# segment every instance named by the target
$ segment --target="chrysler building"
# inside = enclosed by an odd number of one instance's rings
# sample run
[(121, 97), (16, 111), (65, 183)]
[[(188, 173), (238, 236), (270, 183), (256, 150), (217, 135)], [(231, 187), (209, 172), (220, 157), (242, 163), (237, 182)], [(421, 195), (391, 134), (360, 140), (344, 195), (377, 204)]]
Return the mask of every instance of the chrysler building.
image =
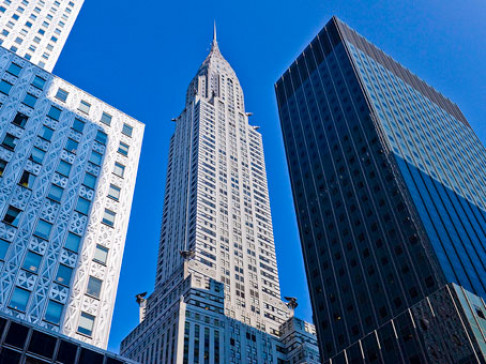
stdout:
[(288, 306), (281, 300), (261, 134), (249, 123), (241, 85), (233, 69), (220, 52), (215, 29), (211, 50), (187, 88), (185, 108), (175, 120), (176, 126), (170, 144), (164, 205), (155, 289), (147, 301), (140, 297), (141, 309), (140, 325), (122, 342), (121, 354), (144, 363), (275, 363), (288, 357), (286, 346), (282, 339), (289, 330), (297, 330), (303, 341), (296, 347), (307, 355), (307, 362), (318, 362), (318, 354), (312, 325), (293, 318), (292, 305)]

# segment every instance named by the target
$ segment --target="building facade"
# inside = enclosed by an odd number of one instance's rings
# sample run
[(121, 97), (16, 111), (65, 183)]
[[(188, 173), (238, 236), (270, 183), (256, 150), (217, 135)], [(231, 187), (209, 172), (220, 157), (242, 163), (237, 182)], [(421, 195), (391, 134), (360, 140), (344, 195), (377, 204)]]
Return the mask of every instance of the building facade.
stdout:
[[(164, 206), (155, 290), (146, 303), (143, 322), (122, 342), (121, 352), (128, 357), (146, 363), (275, 363), (286, 362), (287, 350), (279, 340), (283, 324), (292, 316), (285, 303), (281, 301), (261, 134), (248, 121), (241, 87), (235, 72), (221, 54), (215, 37), (210, 53), (187, 89), (185, 109), (175, 120), (176, 126), (170, 145)], [(308, 363), (318, 362), (317, 356)]]
[(51, 73), (54, 67), (76, 19), (83, 4), (84, 0), (2, 0), (0, 4), (0, 45), (14, 52)]
[[(322, 357), (335, 363), (349, 360), (387, 362), (484, 362), (484, 307), (486, 276), (486, 150), (457, 106), (340, 21), (334, 17), (301, 54), (275, 85), (282, 129), (310, 291)], [(434, 318), (438, 308), (432, 302), (438, 294), (454, 306), (460, 301), (474, 313), (469, 326), (460, 308), (451, 315), (450, 326), (457, 334), (431, 327), (438, 336), (432, 346), (412, 309), (428, 304)], [(386, 325), (389, 334), (381, 336)], [(438, 322), (428, 317), (427, 322)]]
[(29, 363), (44, 364), (53, 363), (92, 364), (135, 364), (135, 362), (121, 357), (117, 355), (82, 343), (69, 337), (59, 334), (54, 334), (50, 330), (42, 329), (35, 325), (0, 314), (0, 363), (12, 364), (17, 363)]
[(141, 123), (8, 50), (0, 47), (0, 311), (102, 348), (107, 346), (136, 177), (144, 127)]

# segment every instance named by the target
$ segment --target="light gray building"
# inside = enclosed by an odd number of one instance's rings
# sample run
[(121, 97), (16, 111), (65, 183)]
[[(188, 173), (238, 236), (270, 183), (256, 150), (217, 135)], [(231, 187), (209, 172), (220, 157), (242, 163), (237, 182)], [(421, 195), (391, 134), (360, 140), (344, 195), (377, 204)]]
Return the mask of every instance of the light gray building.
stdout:
[[(140, 325), (122, 342), (121, 353), (129, 358), (146, 363), (287, 363), (288, 347), (280, 339), (282, 327), (292, 316), (292, 312), (281, 299), (261, 134), (249, 124), (240, 83), (234, 71), (222, 55), (215, 36), (210, 53), (187, 88), (185, 109), (175, 120), (176, 126), (170, 145), (165, 197), (155, 290), (144, 304)], [(309, 357), (294, 363), (318, 363), (318, 354), (315, 336), (311, 334)], [(285, 333), (294, 326), (285, 326)]]
[[(0, 46), (0, 311), (52, 331), (61, 333), (95, 346), (106, 348), (110, 329), (144, 130), (143, 124), (45, 70), (52, 68), (83, 1), (16, 1), (4, 0), (0, 5), (0, 29), (11, 29), (2, 36), (4, 48)], [(44, 26), (44, 22), (51, 24), (43, 34), (50, 35), (54, 22), (64, 30), (57, 40), (47, 63), (41, 64), (40, 58), (29, 61), (19, 46), (14, 49), (8, 45), (18, 37), (23, 37), (22, 45)], [(25, 20), (31, 23), (26, 34), (20, 26)], [(49, 50), (49, 46), (41, 42), (40, 46)]]
[(50, 72), (54, 67), (76, 19), (85, 0), (2, 0), (0, 4), (0, 45)]

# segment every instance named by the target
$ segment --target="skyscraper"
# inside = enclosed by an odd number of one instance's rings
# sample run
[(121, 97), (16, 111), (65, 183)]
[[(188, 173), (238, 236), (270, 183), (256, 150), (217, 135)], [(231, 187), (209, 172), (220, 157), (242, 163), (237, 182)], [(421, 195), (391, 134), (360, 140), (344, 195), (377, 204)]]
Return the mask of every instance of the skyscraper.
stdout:
[(307, 275), (322, 357), (333, 362), (438, 362), (485, 362), (485, 354), (486, 242), (486, 154), (484, 147), (457, 106), (337, 19), (333, 18), (276, 83), (276, 91)]
[[(213, 363), (276, 363), (287, 355), (287, 347), (279, 342), (281, 327), (290, 317), (290, 312), (285, 303), (281, 301), (261, 135), (254, 126), (249, 125), (241, 87), (235, 72), (221, 53), (215, 36), (210, 53), (187, 88), (185, 109), (175, 120), (176, 126), (170, 145), (160, 244), (155, 289), (146, 304), (142, 322), (122, 343), (121, 352), (128, 357), (142, 362)], [(308, 362), (318, 362), (317, 348), (311, 338), (299, 343), (289, 343), (306, 352)], [(312, 339), (312, 325), (303, 326)], [(294, 326), (288, 325), (285, 332), (294, 330)]]
[[(0, 28), (5, 30), (3, 45), (10, 49), (0, 48), (0, 311), (54, 332), (60, 333), (102, 348), (107, 346), (136, 177), (144, 128), (143, 124), (45, 70), (53, 67), (83, 1), (5, 1), (0, 5)], [(39, 44), (36, 57), (28, 58), (22, 51), (27, 44)], [(42, 53), (52, 51), (45, 64), (41, 63)], [(18, 43), (14, 49), (8, 45)]]
[(50, 72), (54, 67), (78, 15), (84, 0), (5, 0), (0, 3), (0, 45)]

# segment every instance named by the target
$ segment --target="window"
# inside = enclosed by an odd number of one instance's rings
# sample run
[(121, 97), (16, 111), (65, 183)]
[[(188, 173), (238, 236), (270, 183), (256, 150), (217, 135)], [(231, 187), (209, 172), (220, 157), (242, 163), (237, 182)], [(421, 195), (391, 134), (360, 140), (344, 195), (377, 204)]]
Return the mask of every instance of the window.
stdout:
[(70, 152), (72, 153), (76, 153), (78, 146), (78, 142), (72, 139), (68, 138), (67, 142), (66, 143), (65, 149)]
[(69, 232), (66, 238), (65, 245), (64, 243), (65, 248), (66, 248), (74, 252), (78, 252), (79, 247), (81, 239), (81, 237), (73, 233)]
[(40, 137), (46, 140), (50, 141), (52, 138), (54, 131), (54, 130), (44, 125), (41, 131)]
[(36, 163), (40, 164), (43, 162), (46, 152), (36, 147), (34, 147), (31, 152), (30, 160), (31, 160)]
[(105, 124), (107, 125), (111, 125), (112, 117), (110, 114), (103, 112), (102, 116), (100, 121)]
[(59, 88), (55, 97), (59, 100), (63, 102), (66, 102), (67, 98), (69, 94), (70, 93), (66, 91), (60, 88)]
[(90, 205), (90, 201), (81, 197), (79, 197), (76, 206), (76, 211), (81, 213), (85, 215), (87, 215), (89, 211)]
[(39, 220), (37, 224), (36, 228), (34, 232), (34, 235), (43, 239), (48, 240), (52, 229), (52, 224), (48, 222), (43, 220)]
[(93, 174), (86, 173), (83, 183), (86, 187), (93, 189), (95, 188), (97, 179), (96, 180), (96, 176), (92, 175)]
[(35, 175), (29, 172), (24, 170), (24, 171), (19, 181), (19, 185), (20, 185), (27, 188), (32, 189), (32, 187), (35, 181)]
[(85, 124), (86, 123), (78, 119), (75, 119), (73, 124), (72, 128), (82, 134)]
[(109, 197), (117, 201), (119, 201), (121, 189), (118, 187), (112, 184), (110, 184), (108, 195), (108, 197)]
[(10, 243), (8, 241), (1, 239), (0, 240), (0, 260), (4, 260), (9, 247), (10, 247)]
[(23, 263), (22, 268), (26, 270), (30, 271), (34, 273), (37, 273), (42, 260), (42, 256), (31, 251), (28, 251)]
[(62, 111), (58, 108), (54, 106), (51, 106), (49, 111), (47, 115), (47, 116), (56, 121), (58, 121), (60, 117)]
[(97, 244), (93, 259), (95, 261), (102, 264), (106, 264), (108, 253), (109, 250), (105, 247), (101, 245)]
[(91, 104), (83, 100), (81, 100), (79, 105), (78, 110), (84, 113), (88, 114), (90, 110)]
[(4, 216), (3, 221), (4, 222), (10, 225), (17, 227), (21, 216), (21, 210), (16, 208), (12, 206), (9, 206)]
[(0, 83), (0, 92), (6, 95), (9, 95), (9, 93), (13, 85), (8, 82), (4, 80), (1, 80)]
[(100, 296), (102, 284), (102, 280), (99, 279), (92, 276), (89, 277), (89, 278), (87, 290), (87, 295), (100, 299)]
[(10, 307), (20, 311), (25, 311), (30, 297), (30, 292), (24, 289), (18, 287), (17, 286), (13, 292), (10, 302)]
[(118, 176), (123, 178), (125, 170), (125, 166), (117, 162), (115, 162), (115, 165), (113, 173)]
[(102, 221), (105, 224), (112, 227), (114, 226), (115, 219), (116, 213), (108, 209), (105, 209), (104, 215)]
[(63, 188), (60, 187), (56, 185), (52, 184), (49, 190), (48, 194), (48, 198), (57, 202), (59, 202), (61, 201), (63, 192)]
[(59, 173), (67, 177), (69, 176), (72, 165), (67, 162), (63, 160), (61, 160), (58, 166), (57, 171)]
[[(18, 77), (22, 69), (22, 67), (14, 63), (11, 63), (8, 69), (7, 68), (7, 72), (17, 77)], [(19, 39), (18, 37), (17, 39)]]
[(104, 145), (106, 145), (107, 139), (107, 134), (100, 130), (98, 130), (95, 140), (100, 143)]
[(130, 146), (122, 142), (120, 142), (118, 150), (119, 153), (125, 156), (128, 156), (129, 147)]
[(2, 140), (2, 145), (8, 149), (13, 150), (15, 149), (18, 138), (8, 133), (5, 136), (3, 142)]
[(50, 300), (47, 306), (47, 308), (44, 317), (45, 320), (50, 322), (54, 324), (59, 324), (64, 306), (61, 304), (57, 302)]
[(131, 137), (133, 132), (133, 127), (127, 124), (124, 124), (122, 129), (122, 133), (127, 136)]
[(46, 80), (38, 76), (35, 76), (33, 81), (32, 84), (35, 87), (41, 90), (43, 90), (45, 86), (46, 82)]
[(18, 126), (24, 128), (28, 120), (28, 117), (25, 115), (21, 113), (17, 113), (13, 121), (12, 122), (13, 124)]
[(102, 162), (102, 154), (98, 153), (99, 152), (92, 151), (89, 161), (96, 165), (100, 166)]
[(77, 331), (82, 334), (89, 336), (91, 336), (93, 330), (95, 317), (84, 312), (81, 312), (80, 318), (79, 320), (78, 327)]
[(29, 93), (27, 93), (23, 101), (23, 105), (24, 104), (32, 108), (34, 108), (35, 105), (37, 100), (37, 97)]
[(68, 286), (70, 282), (72, 274), (72, 268), (70, 268), (64, 265), (60, 264), (58, 268), (58, 271), (56, 276), (55, 281), (56, 282), (63, 285)]
[(7, 165), (7, 162), (1, 159), (0, 160), (0, 176), (2, 176)]

